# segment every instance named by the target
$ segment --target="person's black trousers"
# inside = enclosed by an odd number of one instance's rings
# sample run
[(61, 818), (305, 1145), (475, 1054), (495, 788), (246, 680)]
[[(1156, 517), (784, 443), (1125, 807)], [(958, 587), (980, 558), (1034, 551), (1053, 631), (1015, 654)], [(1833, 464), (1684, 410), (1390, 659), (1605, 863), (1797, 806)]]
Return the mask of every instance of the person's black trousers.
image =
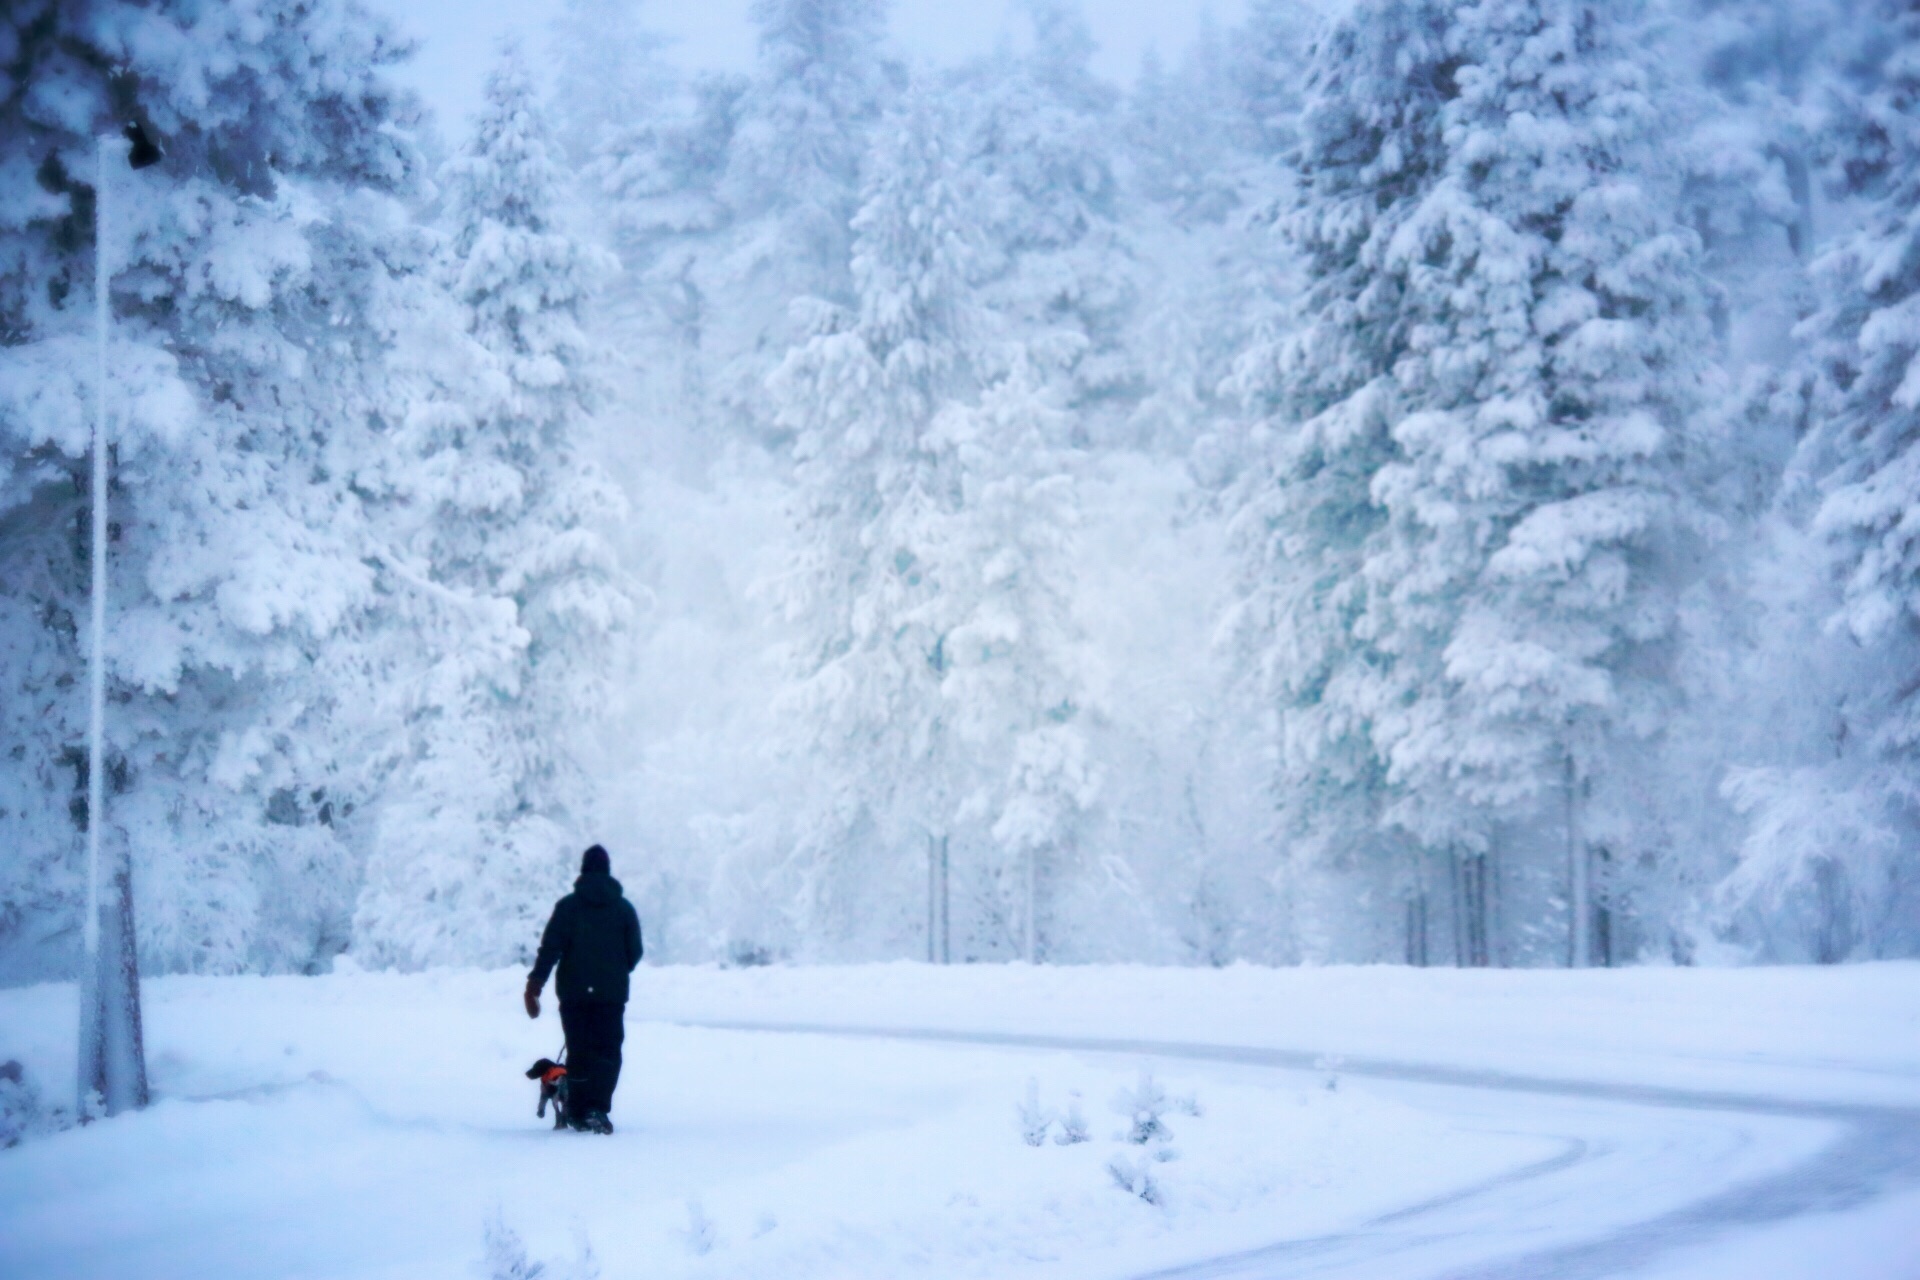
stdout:
[(582, 1115), (596, 1111), (610, 1114), (613, 1093), (621, 1071), (624, 1034), (624, 1003), (561, 1001), (559, 1007), (567, 1048), (569, 1102), (575, 1113)]

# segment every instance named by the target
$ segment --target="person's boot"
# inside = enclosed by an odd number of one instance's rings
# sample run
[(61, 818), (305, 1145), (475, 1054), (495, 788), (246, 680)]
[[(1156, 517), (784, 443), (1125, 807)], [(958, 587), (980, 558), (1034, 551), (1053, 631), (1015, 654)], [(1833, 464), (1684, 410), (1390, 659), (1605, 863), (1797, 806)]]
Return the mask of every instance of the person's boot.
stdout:
[(567, 1103), (565, 1111), (565, 1121), (568, 1128), (577, 1131), (587, 1131), (593, 1096), (591, 1088), (585, 1077), (576, 1078), (570, 1074), (565, 1081), (567, 1092)]
[(612, 1122), (606, 1113), (602, 1111), (594, 1111), (586, 1114), (584, 1126), (587, 1131), (599, 1134), (610, 1135), (614, 1132)]

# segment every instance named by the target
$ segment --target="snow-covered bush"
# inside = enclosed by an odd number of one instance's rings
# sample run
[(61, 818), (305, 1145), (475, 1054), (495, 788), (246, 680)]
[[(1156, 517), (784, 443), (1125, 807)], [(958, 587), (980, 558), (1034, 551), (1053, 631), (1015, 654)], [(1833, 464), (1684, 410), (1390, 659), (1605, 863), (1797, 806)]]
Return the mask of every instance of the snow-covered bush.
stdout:
[(1019, 1127), (1022, 1138), (1027, 1145), (1035, 1147), (1043, 1146), (1057, 1117), (1053, 1109), (1042, 1105), (1040, 1101), (1038, 1079), (1029, 1078), (1024, 1098), (1017, 1108)]
[(601, 1280), (601, 1267), (587, 1232), (583, 1229), (577, 1229), (575, 1237), (575, 1254), (568, 1280)]
[(1128, 1121), (1129, 1127), (1121, 1136), (1124, 1141), (1140, 1145), (1171, 1142), (1173, 1135), (1163, 1117), (1176, 1105), (1150, 1071), (1142, 1069), (1134, 1087), (1117, 1092), (1112, 1104), (1114, 1111)]
[(1078, 1090), (1070, 1090), (1065, 1111), (1058, 1116), (1060, 1131), (1054, 1138), (1056, 1145), (1067, 1146), (1091, 1142), (1091, 1130), (1083, 1110), (1081, 1095)]
[(506, 1223), (503, 1212), (498, 1205), (488, 1212), (483, 1225), (483, 1253), (479, 1268), (481, 1280), (536, 1280), (547, 1273), (545, 1264), (530, 1260), (524, 1243), (518, 1233)]
[(718, 1227), (697, 1198), (686, 1201), (686, 1223), (681, 1233), (688, 1252), (696, 1256), (703, 1256), (712, 1252), (718, 1242)]
[(22, 1064), (16, 1061), (0, 1062), (0, 1149), (14, 1146), (25, 1139), (69, 1127), (72, 1115), (65, 1108), (50, 1106), (44, 1102), (37, 1087), (28, 1077)]
[(1154, 1175), (1154, 1159), (1145, 1155), (1135, 1157), (1115, 1156), (1104, 1167), (1116, 1187), (1150, 1205), (1160, 1206), (1165, 1202), (1165, 1193)]
[(587, 1231), (577, 1228), (574, 1235), (574, 1255), (570, 1263), (564, 1265), (534, 1260), (530, 1256), (524, 1242), (517, 1232), (506, 1223), (502, 1208), (495, 1204), (483, 1221), (483, 1256), (475, 1271), (481, 1280), (567, 1280), (600, 1280), (601, 1268)]

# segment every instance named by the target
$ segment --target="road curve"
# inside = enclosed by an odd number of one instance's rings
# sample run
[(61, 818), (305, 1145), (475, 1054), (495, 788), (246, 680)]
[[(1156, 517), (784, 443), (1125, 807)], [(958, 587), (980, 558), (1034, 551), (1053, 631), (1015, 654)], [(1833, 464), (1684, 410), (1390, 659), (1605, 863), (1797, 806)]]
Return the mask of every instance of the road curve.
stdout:
[[(1552, 1156), (1378, 1217), (1345, 1232), (1292, 1240), (1151, 1273), (1136, 1280), (1255, 1280), (1267, 1277), (1346, 1277), (1356, 1280), (1594, 1280), (1630, 1274), (1675, 1249), (1707, 1243), (1738, 1231), (1807, 1214), (1852, 1208), (1920, 1184), (1920, 1109), (1802, 1100), (1746, 1093), (1552, 1078), (1405, 1061), (1342, 1057), (1339, 1074), (1424, 1086), (1668, 1110), (1693, 1116), (1694, 1122), (1749, 1118), (1823, 1122), (1832, 1129), (1832, 1139), (1787, 1169), (1727, 1185), (1635, 1220), (1585, 1230), (1559, 1226), (1576, 1192), (1554, 1186), (1608, 1155), (1604, 1145), (1577, 1133), (1552, 1133), (1561, 1148)], [(1159, 1058), (1294, 1071), (1326, 1070), (1326, 1055), (1309, 1051), (1153, 1040), (813, 1023), (675, 1019), (677, 1025), (746, 1032), (826, 1035)], [(1473, 1235), (1497, 1221), (1510, 1242), (1540, 1237), (1538, 1245), (1471, 1247)]]

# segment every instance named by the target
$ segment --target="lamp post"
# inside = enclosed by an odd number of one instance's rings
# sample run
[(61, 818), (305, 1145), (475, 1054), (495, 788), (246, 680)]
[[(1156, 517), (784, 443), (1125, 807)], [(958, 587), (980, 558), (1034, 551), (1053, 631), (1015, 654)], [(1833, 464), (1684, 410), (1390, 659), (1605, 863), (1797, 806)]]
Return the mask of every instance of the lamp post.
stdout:
[(146, 1105), (149, 1094), (145, 1067), (129, 863), (124, 849), (114, 849), (111, 875), (101, 854), (106, 790), (103, 727), (105, 704), (105, 608), (108, 526), (108, 354), (111, 324), (110, 193), (114, 160), (121, 159), (137, 171), (158, 162), (162, 153), (138, 123), (132, 123), (119, 135), (107, 134), (98, 138), (95, 207), (96, 412), (92, 442), (91, 509), (91, 591), (87, 837), (87, 899), (83, 930), (84, 953), (81, 983), (78, 1087), (81, 1116), (91, 1115), (96, 1097), (108, 1114)]

